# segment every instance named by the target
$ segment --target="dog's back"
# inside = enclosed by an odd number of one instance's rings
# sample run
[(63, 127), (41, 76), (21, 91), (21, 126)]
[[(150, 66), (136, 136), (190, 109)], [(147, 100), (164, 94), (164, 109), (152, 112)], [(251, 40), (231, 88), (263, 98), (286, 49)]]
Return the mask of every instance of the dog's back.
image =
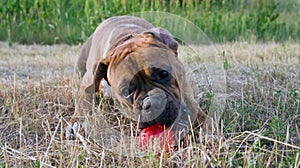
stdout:
[[(149, 29), (153, 28), (153, 25), (143, 19), (131, 16), (117, 16), (108, 19), (104, 21), (99, 25), (95, 31), (89, 38), (83, 46), (81, 50), (80, 54), (77, 59), (75, 70), (81, 78), (85, 74), (88, 69), (87, 68), (87, 64), (94, 64), (98, 62), (106, 56), (106, 52), (108, 51), (109, 47), (124, 37), (131, 34), (138, 34)], [(95, 67), (93, 66), (88, 66), (89, 67)]]

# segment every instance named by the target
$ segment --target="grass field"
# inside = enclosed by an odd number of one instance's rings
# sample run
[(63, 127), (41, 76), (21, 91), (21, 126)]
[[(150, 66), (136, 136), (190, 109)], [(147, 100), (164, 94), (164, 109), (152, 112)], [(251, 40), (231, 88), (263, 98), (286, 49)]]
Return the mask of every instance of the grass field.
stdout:
[[(300, 166), (300, 92), (300, 46), (296, 43), (254, 43), (240, 42), (215, 45), (219, 52), (224, 54), (224, 66), (226, 70), (227, 90), (226, 108), (221, 118), (222, 136), (212, 138), (196, 129), (187, 137), (189, 141), (187, 147), (178, 149), (167, 156), (158, 157), (150, 153), (143, 157), (136, 157), (132, 154), (125, 156), (114, 153), (92, 143), (88, 143), (85, 147), (79, 140), (71, 141), (63, 140), (62, 123), (69, 118), (74, 109), (75, 98), (78, 93), (79, 81), (72, 75), (74, 62), (81, 46), (55, 45), (50, 46), (44, 45), (21, 45), (15, 44), (11, 47), (6, 43), (0, 41), (0, 167), (102, 167), (204, 167), (291, 167), (295, 168)], [(113, 109), (110, 99), (104, 99), (99, 107), (95, 107), (95, 113), (108, 108)], [(203, 109), (210, 104), (201, 104), (209, 97), (205, 95), (198, 100)], [(202, 51), (207, 55), (213, 54), (206, 46), (202, 46)], [(206, 64), (205, 60), (195, 60), (200, 66)], [(196, 77), (201, 75), (200, 71), (192, 72)], [(114, 127), (118, 127), (118, 122)]]
[(285, 40), (299, 41), (300, 37), (300, 10), (300, 4), (298, 0), (290, 0), (286, 1), (278, 0), (150, 0), (104, 0), (102, 1), (92, 0), (4, 0), (0, 2), (0, 41), (7, 41), (11, 44), (16, 42), (19, 43), (27, 43), (54, 44), (61, 43), (76, 44), (81, 43), (87, 39), (101, 21), (115, 15), (130, 15), (136, 13), (148, 11), (162, 11), (175, 14), (190, 20), (203, 30), (214, 42), (255, 41), (287, 41)]
[[(300, 167), (300, 21), (300, 5), (299, 0), (155, 0), (101, 0), (1, 0), (0, 6), (0, 168), (17, 167), (223, 167), (284, 167), (296, 168)], [(167, 154), (158, 155), (150, 152), (137, 156), (136, 149), (129, 148), (133, 151), (125, 152), (121, 149), (108, 150), (108, 145), (98, 145), (96, 141), (64, 140), (64, 125), (73, 113), (80, 82), (73, 72), (75, 61), (81, 46), (101, 21), (112, 16), (135, 14), (147, 11), (158, 11), (169, 12), (191, 21), (202, 30), (215, 45), (216, 50), (209, 45), (196, 45), (199, 55), (194, 56), (189, 47), (180, 45), (179, 53), (186, 66), (188, 78), (193, 85), (194, 95), (202, 109), (211, 113), (215, 112), (212, 107), (214, 95), (208, 70), (214, 61), (217, 52), (219, 66), (224, 67), (226, 80), (223, 87), (226, 88), (226, 99), (224, 109), (217, 114), (221, 117), (219, 135), (213, 136), (205, 134), (198, 127), (191, 130), (186, 139), (186, 146)], [(118, 113), (121, 110), (117, 102), (109, 98), (97, 97), (98, 103), (93, 107), (93, 113), (108, 122), (108, 130), (116, 130), (134, 139), (136, 123), (125, 118)]]

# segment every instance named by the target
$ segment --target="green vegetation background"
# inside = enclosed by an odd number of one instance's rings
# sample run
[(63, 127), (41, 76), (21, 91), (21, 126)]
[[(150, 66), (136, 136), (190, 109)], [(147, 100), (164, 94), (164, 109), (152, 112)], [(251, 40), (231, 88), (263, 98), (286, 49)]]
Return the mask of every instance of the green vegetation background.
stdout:
[(284, 41), (288, 40), (295, 41), (300, 41), (300, 2), (296, 0), (198, 0), (2, 0), (0, 3), (0, 41), (16, 42), (21, 43), (32, 43), (51, 44), (60, 43), (75, 44), (85, 41), (101, 21), (112, 16), (119, 15), (129, 15), (133, 13), (145, 11), (164, 11), (179, 15), (190, 20), (200, 27), (214, 42), (243, 41)]

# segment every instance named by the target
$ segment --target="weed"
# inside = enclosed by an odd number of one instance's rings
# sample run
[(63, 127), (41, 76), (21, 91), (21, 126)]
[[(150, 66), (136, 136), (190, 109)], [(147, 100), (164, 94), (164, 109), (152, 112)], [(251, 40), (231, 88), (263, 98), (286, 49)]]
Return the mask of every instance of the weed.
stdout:
[[(300, 145), (299, 137), (300, 77), (299, 66), (294, 64), (299, 62), (299, 44), (285, 43), (284, 53), (277, 49), (283, 44), (250, 44), (240, 43), (216, 45), (222, 51), (226, 51), (226, 61), (229, 65), (226, 70), (227, 78), (227, 93), (226, 108), (221, 119), (222, 136), (212, 137), (204, 133), (199, 128), (195, 128), (187, 137), (186, 147), (181, 147), (166, 157), (162, 155), (158, 157), (151, 153), (144, 157), (124, 156), (121, 150), (109, 151), (106, 147), (89, 142), (84, 146), (78, 139), (73, 141), (62, 140), (64, 120), (68, 121), (74, 110), (79, 81), (72, 74), (75, 55), (79, 52), (79, 46), (56, 45), (52, 46), (33, 45), (29, 46), (15, 44), (13, 48), (8, 47), (7, 43), (0, 43), (0, 69), (1, 73), (0, 88), (0, 167), (102, 167), (231, 167), (299, 167), (300, 162), (299, 155)], [(111, 99), (99, 97), (99, 106), (94, 107), (97, 116), (100, 112), (114, 129), (118, 129), (129, 135), (137, 135), (130, 131), (135, 129), (135, 123), (117, 114), (120, 106)], [(202, 87), (208, 91), (198, 102), (203, 108), (210, 105), (214, 95), (208, 88)], [(195, 77), (202, 76), (203, 70), (192, 71)], [(200, 46), (202, 51), (209, 55), (208, 46)], [(200, 59), (195, 59), (199, 66), (206, 63)], [(282, 54), (288, 55), (289, 59), (281, 59)], [(194, 93), (197, 95), (204, 90), (199, 89)], [(251, 53), (251, 60), (253, 64), (249, 64), (249, 53)], [(266, 58), (261, 63), (260, 54)], [(279, 54), (275, 57), (272, 53)]]
[(299, 24), (300, 26), (299, 14), (300, 16), (298, 0), (281, 1), (267, 0), (263, 1), (257, 0), (230, 1), (226, 0), (194, 0), (176, 1), (178, 0), (131, 1), (118, 0), (112, 1), (107, 0), (101, 1), (92, 0), (64, 1), (54, 1), (46, 0), (42, 1), (14, 0), (5, 0), (0, 2), (0, 41), (8, 41), (10, 45), (14, 42), (23, 43), (30, 43), (53, 44), (60, 43), (75, 44), (84, 42), (97, 26), (102, 21), (112, 16), (130, 14), (146, 11), (163, 11), (172, 13), (188, 19), (194, 23), (204, 31), (214, 42), (239, 41), (250, 41), (254, 40), (265, 41), (286, 41), (288, 40), (299, 41), (300, 37)]

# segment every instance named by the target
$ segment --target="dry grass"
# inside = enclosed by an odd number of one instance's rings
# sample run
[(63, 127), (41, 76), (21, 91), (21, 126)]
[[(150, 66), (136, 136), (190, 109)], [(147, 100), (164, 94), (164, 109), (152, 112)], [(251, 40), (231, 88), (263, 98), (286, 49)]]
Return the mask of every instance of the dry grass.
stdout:
[[(291, 43), (279, 44), (272, 43), (268, 44), (254, 44), (242, 43), (220, 44), (215, 46), (221, 51), (225, 51), (222, 62), (226, 70), (227, 88), (226, 108), (222, 116), (221, 128), (222, 136), (212, 138), (196, 129), (187, 137), (187, 147), (181, 148), (167, 156), (158, 157), (150, 153), (146, 156), (136, 158), (134, 154), (118, 155), (121, 151), (110, 151), (93, 143), (88, 143), (85, 147), (79, 140), (71, 141), (63, 140), (62, 123), (68, 120), (74, 109), (75, 98), (78, 91), (78, 81), (73, 75), (73, 66), (80, 46), (54, 45), (56, 46), (24, 45), (15, 45), (10, 48), (4, 43), (0, 43), (0, 155), (0, 167), (118, 167), (239, 167), (300, 167), (300, 161), (300, 113), (300, 52), (300, 45)], [(198, 59), (186, 60), (200, 63), (199, 66), (210, 60), (214, 53), (209, 47), (202, 46), (199, 51), (202, 57)], [(213, 95), (205, 84), (194, 83), (201, 88), (194, 95), (198, 95), (200, 91), (205, 91), (205, 95), (199, 98), (199, 104), (204, 108), (208, 106), (207, 100)], [(100, 99), (100, 106), (95, 107), (96, 111), (115, 109), (111, 99)], [(118, 115), (114, 117), (120, 121), (111, 121), (112, 124), (126, 128), (128, 121)], [(200, 79), (203, 74), (199, 69), (191, 69), (191, 73)]]

